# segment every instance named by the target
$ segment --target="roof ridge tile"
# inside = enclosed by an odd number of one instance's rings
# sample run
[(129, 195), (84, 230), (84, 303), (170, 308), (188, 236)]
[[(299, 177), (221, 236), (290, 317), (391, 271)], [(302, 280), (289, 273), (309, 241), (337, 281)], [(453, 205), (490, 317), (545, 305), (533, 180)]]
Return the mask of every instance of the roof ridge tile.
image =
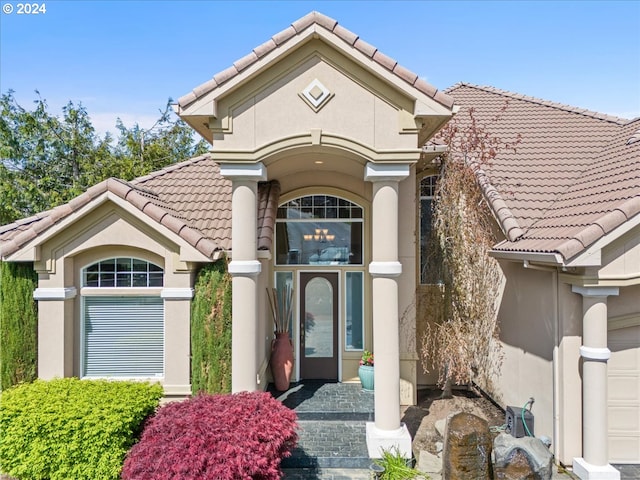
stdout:
[(475, 174), (480, 187), (503, 231), (510, 241), (515, 241), (525, 233), (520, 226), (516, 218), (511, 211), (499, 192), (492, 183), (481, 165), (476, 162), (468, 162)]
[(288, 27), (274, 35), (268, 40), (254, 49), (250, 53), (235, 61), (233, 65), (214, 75), (213, 78), (196, 87), (189, 93), (181, 97), (177, 101), (178, 106), (185, 107), (236, 76), (242, 71), (295, 36), (300, 34), (309, 27), (317, 25), (327, 30), (350, 46), (354, 48), (437, 102), (450, 109), (454, 104), (454, 99), (445, 92), (439, 91), (412, 71), (400, 65), (394, 60), (381, 52), (374, 46), (365, 41), (355, 33), (349, 30), (340, 24), (334, 19), (316, 11), (312, 11), (294, 22)]
[(317, 22), (316, 16), (317, 12), (312, 11), (295, 21), (291, 25), (296, 31), (298, 33), (302, 32), (305, 29), (311, 25)]
[(279, 46), (284, 43), (298, 34), (293, 26), (290, 26), (272, 36), (272, 40)]
[(377, 52), (377, 48), (365, 41), (361, 38), (358, 38), (356, 42), (352, 46), (362, 53), (371, 58), (373, 58), (374, 54)]
[(170, 165), (159, 170), (155, 171), (143, 176), (132, 179), (129, 183), (132, 185), (137, 187), (139, 183), (144, 183), (152, 179), (159, 177), (176, 170), (187, 167), (193, 164), (197, 163), (201, 161), (210, 160), (211, 156), (207, 153), (176, 163)]
[(335, 27), (332, 32), (334, 33), (352, 47), (359, 38), (359, 36), (337, 23)]
[(239, 73), (240, 72), (258, 60), (257, 54), (253, 50), (243, 57), (237, 60), (233, 65)]
[(256, 55), (258, 59), (266, 55), (277, 47), (276, 43), (271, 38), (266, 41), (260, 45), (254, 48), (253, 51)]

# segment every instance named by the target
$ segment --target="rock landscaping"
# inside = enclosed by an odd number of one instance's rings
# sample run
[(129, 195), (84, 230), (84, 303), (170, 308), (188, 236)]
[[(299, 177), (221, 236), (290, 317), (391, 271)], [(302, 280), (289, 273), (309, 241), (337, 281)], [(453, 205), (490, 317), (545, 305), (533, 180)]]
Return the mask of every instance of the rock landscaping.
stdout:
[[(433, 480), (475, 479), (480, 480), (547, 480), (558, 477), (554, 472), (553, 456), (545, 444), (539, 439), (530, 437), (516, 438), (509, 434), (501, 433), (499, 427), (504, 424), (505, 416), (503, 411), (487, 399), (467, 390), (455, 390), (453, 398), (442, 399), (438, 390), (423, 391), (417, 406), (407, 407), (402, 418), (412, 433), (416, 469), (428, 475)], [(564, 478), (571, 478), (566, 473)]]

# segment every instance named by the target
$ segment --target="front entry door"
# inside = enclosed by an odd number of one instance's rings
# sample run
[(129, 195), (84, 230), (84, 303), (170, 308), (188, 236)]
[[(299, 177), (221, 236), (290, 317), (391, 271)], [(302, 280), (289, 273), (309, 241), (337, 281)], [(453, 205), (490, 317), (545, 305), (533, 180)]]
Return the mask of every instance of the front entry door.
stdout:
[(302, 379), (315, 379), (338, 380), (338, 272), (306, 272), (301, 274), (300, 281), (301, 286), (300, 311), (300, 344), (301, 350), (300, 373)]

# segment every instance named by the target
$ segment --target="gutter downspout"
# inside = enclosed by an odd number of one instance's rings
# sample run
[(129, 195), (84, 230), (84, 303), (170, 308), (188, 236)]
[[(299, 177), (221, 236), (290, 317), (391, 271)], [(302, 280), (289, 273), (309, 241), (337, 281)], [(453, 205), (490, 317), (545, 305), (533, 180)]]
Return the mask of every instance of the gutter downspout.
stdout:
[(523, 265), (525, 269), (544, 271), (552, 273), (553, 309), (554, 318), (553, 321), (553, 335), (554, 339), (553, 352), (553, 451), (556, 461), (561, 457), (559, 450), (561, 447), (559, 440), (560, 430), (560, 399), (559, 390), (560, 386), (558, 357), (559, 353), (559, 333), (560, 327), (559, 323), (560, 319), (559, 307), (558, 274), (558, 269), (553, 267), (548, 267), (530, 264), (528, 260), (524, 260)]

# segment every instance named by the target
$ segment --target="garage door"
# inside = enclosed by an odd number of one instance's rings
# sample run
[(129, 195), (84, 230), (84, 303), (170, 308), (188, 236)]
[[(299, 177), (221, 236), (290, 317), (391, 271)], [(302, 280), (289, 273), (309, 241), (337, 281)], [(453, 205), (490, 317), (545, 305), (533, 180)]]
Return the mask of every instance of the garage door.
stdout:
[(611, 357), (608, 363), (608, 399), (609, 459), (610, 463), (640, 463), (640, 326), (635, 326), (608, 331), (608, 335)]

